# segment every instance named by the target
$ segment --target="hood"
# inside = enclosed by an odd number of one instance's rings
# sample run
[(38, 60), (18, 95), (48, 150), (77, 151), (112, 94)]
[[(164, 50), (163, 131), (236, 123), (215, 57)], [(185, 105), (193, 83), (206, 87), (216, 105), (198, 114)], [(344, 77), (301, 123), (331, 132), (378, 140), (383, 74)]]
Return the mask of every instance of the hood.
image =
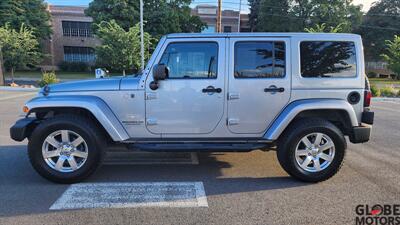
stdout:
[(49, 91), (52, 92), (65, 92), (86, 91), (104, 91), (119, 90), (120, 86), (121, 77), (117, 78), (110, 78), (98, 79), (88, 80), (74, 81), (62, 83), (57, 84), (49, 85)]

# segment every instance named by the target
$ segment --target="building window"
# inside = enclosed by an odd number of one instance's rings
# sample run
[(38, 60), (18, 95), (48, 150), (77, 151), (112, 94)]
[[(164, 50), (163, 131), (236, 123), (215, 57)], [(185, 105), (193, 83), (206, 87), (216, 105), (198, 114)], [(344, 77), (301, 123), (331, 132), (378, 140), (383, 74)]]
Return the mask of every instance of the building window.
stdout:
[(173, 43), (169, 44), (162, 56), (160, 62), (168, 66), (169, 70), (169, 75), (168, 79), (213, 79), (217, 78), (218, 50), (218, 44), (213, 42), (184, 42), (180, 43)]
[(64, 46), (64, 61), (69, 62), (88, 62), (86, 63), (94, 62), (95, 60), (95, 53), (93, 48), (87, 47), (80, 47)]
[(62, 21), (63, 36), (72, 37), (93, 37), (92, 28), (91, 29), (92, 24), (91, 22), (87, 22), (69, 21)]
[(300, 44), (301, 58), (301, 76), (308, 78), (338, 78), (355, 77), (357, 73), (356, 52), (355, 44), (353, 42), (333, 41), (305, 41)]
[(234, 74), (235, 78), (280, 78), (285, 77), (285, 42), (261, 41), (259, 42), (237, 42), (235, 45), (235, 55)]
[(224, 26), (224, 31), (223, 32), (227, 33), (231, 33), (232, 31), (232, 27), (230, 26)]

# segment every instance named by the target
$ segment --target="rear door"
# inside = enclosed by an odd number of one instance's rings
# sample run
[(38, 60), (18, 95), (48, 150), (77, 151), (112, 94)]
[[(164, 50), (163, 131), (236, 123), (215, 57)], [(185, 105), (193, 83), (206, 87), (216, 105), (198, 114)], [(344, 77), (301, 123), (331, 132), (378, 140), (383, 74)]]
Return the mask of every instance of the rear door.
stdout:
[(228, 124), (229, 130), (233, 133), (237, 133), (256, 134), (265, 132), (269, 125), (289, 101), (291, 90), (291, 79), (290, 58), (289, 50), (290, 48), (290, 38), (270, 38), (256, 38), (252, 39), (244, 38), (232, 38), (229, 40), (230, 62), (229, 66), (228, 97)]

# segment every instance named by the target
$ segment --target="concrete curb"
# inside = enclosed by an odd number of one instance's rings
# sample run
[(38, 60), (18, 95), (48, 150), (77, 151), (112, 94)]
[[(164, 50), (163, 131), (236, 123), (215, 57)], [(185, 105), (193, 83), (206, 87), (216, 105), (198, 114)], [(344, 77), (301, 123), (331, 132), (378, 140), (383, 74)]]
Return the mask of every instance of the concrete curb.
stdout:
[(378, 102), (399, 102), (400, 104), (400, 98), (392, 97), (376, 97), (372, 98), (373, 101)]
[(7, 91), (24, 92), (37, 92), (41, 89), (39, 88), (28, 88), (16, 87), (0, 86), (0, 91)]

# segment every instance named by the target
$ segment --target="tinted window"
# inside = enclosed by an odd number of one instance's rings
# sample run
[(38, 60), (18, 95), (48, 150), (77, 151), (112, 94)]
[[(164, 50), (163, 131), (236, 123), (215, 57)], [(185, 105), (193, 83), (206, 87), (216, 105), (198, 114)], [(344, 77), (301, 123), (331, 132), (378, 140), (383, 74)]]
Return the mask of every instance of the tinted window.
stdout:
[(301, 42), (301, 75), (304, 77), (336, 77), (341, 78), (348, 77), (352, 77), (356, 76), (357, 67), (356, 62), (356, 53), (355, 44), (352, 42), (345, 42), (312, 41), (308, 42)]
[(162, 57), (160, 63), (164, 63), (170, 68), (169, 79), (179, 79), (186, 78), (184, 79), (209, 78), (217, 78), (218, 48), (217, 43), (212, 43), (208, 42), (198, 43), (200, 42), (195, 43), (191, 42), (192, 43), (175, 43), (169, 44)]
[(275, 42), (269, 41), (267, 42), (237, 42), (235, 45), (235, 59), (234, 74), (235, 78), (280, 78), (285, 76), (285, 42)]

